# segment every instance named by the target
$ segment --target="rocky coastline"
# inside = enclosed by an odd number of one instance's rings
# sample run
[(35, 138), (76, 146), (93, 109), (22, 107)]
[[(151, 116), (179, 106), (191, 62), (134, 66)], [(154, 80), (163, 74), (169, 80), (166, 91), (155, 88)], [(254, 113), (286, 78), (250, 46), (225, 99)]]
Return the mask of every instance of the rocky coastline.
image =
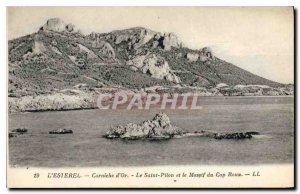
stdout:
[(293, 88), (289, 87), (273, 88), (268, 86), (252, 85), (240, 85), (232, 87), (225, 85), (209, 89), (202, 87), (178, 86), (167, 87), (155, 86), (138, 89), (131, 89), (116, 87), (90, 88), (79, 89), (75, 88), (52, 92), (47, 93), (49, 94), (26, 94), (13, 97), (8, 97), (8, 109), (10, 113), (23, 112), (59, 111), (71, 110), (90, 109), (97, 109), (97, 98), (99, 93), (109, 93), (113, 94), (117, 92), (123, 92), (129, 94), (147, 94), (151, 93), (162, 94), (166, 93), (171, 94), (177, 93), (181, 94), (186, 93), (193, 93), (200, 97), (210, 97), (233, 96), (293, 96), (294, 94)]

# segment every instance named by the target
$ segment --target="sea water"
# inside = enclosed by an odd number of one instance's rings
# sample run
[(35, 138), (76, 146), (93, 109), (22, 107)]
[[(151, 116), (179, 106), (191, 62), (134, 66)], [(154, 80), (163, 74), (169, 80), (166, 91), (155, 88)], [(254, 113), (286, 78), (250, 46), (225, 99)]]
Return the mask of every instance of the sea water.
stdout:
[[(228, 165), (293, 163), (294, 155), (294, 97), (288, 97), (203, 97), (198, 100), (203, 109), (199, 110), (163, 110), (170, 118), (172, 124), (191, 132), (203, 130), (215, 132), (239, 132), (256, 131), (262, 134), (251, 139), (239, 140), (218, 140), (205, 137), (190, 137), (159, 141), (135, 140), (137, 141), (109, 140), (101, 137), (111, 126), (125, 124), (131, 122), (139, 123), (152, 117), (161, 110), (156, 109), (146, 110), (80, 110), (9, 114), (9, 131), (16, 128), (24, 127), (28, 129), (28, 133), (9, 139), (9, 162), (12, 167), (76, 167), (127, 166), (177, 165), (216, 164)], [(72, 129), (74, 133), (61, 135), (49, 134), (49, 131), (60, 128)]]

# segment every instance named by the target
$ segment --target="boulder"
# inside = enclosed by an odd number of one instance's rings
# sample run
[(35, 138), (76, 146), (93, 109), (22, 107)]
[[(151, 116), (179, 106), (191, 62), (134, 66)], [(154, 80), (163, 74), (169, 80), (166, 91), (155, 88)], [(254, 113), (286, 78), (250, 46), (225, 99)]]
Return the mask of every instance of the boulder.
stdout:
[(45, 30), (57, 32), (78, 32), (73, 24), (69, 23), (70, 24), (66, 24), (62, 19), (58, 18), (52, 18), (48, 20), (47, 20), (46, 24), (45, 24), (39, 29), (44, 30)]
[(47, 20), (46, 24), (40, 29), (45, 30), (53, 31), (60, 32), (61, 32), (65, 30), (66, 30), (66, 25), (64, 21), (59, 18), (52, 18), (48, 20)]
[(173, 33), (166, 33), (161, 37), (159, 39), (160, 44), (159, 45), (165, 50), (169, 50), (173, 47), (178, 48), (182, 47), (182, 43), (177, 36)]
[(65, 26), (67, 27), (65, 27), (68, 32), (70, 32), (74, 31), (75, 25), (74, 25), (70, 23)]
[(199, 60), (203, 62), (207, 61), (208, 60), (213, 60), (215, 59), (213, 54), (211, 48), (207, 47), (205, 47), (201, 49), (200, 52)]
[(190, 62), (194, 62), (198, 60), (199, 56), (199, 54), (195, 53), (187, 53), (185, 56), (185, 58), (189, 60)]

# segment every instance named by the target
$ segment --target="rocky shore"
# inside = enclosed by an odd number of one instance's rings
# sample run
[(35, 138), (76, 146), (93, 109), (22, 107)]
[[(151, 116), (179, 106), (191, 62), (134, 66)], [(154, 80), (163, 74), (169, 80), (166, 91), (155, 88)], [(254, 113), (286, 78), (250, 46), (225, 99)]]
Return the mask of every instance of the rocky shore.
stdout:
[(33, 96), (11, 97), (8, 98), (8, 108), (10, 113), (17, 112), (27, 112), (52, 111), (69, 110), (86, 109), (90, 109), (97, 108), (96, 101), (96, 93), (92, 92), (86, 92), (78, 90), (72, 90), (72, 93), (68, 92), (62, 92), (50, 94), (45, 94)]
[(8, 97), (8, 108), (10, 113), (19, 112), (53, 111), (85, 109), (93, 109), (97, 108), (97, 100), (98, 94), (109, 93), (113, 94), (117, 92), (123, 92), (127, 94), (136, 94), (136, 93), (144, 95), (151, 93), (163, 94), (166, 93), (172, 94), (177, 93), (181, 94), (186, 93), (192, 93), (197, 95), (206, 97), (208, 96), (212, 97), (217, 96), (289, 96), (294, 95), (293, 87), (273, 88), (268, 86), (258, 85), (239, 85), (232, 87), (225, 84), (220, 84), (213, 88), (182, 86), (179, 85), (166, 87), (162, 86), (154, 86), (138, 89), (130, 89), (117, 87), (113, 87), (91, 88), (87, 86), (84, 88), (79, 89), (75, 87), (70, 89), (66, 89), (54, 92), (49, 92), (48, 94), (24, 95), (16, 97)]

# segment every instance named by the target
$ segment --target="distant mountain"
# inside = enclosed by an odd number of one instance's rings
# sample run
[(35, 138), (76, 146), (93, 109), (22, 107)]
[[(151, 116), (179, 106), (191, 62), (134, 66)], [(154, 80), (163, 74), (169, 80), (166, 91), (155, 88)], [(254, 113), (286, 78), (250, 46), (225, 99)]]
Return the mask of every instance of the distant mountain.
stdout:
[(121, 87), (131, 89), (138, 89), (157, 85), (164, 86), (199, 87), (212, 88), (222, 83), (229, 86), (242, 85), (267, 85), (273, 87), (281, 87), (285, 85), (255, 75), (221, 59), (214, 55), (213, 51), (207, 47), (197, 50), (187, 49), (177, 36), (171, 32), (163, 34), (142, 27), (138, 27), (106, 33), (92, 33), (88, 35), (84, 35), (72, 24), (65, 23), (59, 18), (48, 19), (46, 24), (42, 26), (38, 32), (8, 41), (9, 81), (9, 96), (18, 96), (43, 94), (85, 84), (89, 88), (100, 88), (104, 86)]

